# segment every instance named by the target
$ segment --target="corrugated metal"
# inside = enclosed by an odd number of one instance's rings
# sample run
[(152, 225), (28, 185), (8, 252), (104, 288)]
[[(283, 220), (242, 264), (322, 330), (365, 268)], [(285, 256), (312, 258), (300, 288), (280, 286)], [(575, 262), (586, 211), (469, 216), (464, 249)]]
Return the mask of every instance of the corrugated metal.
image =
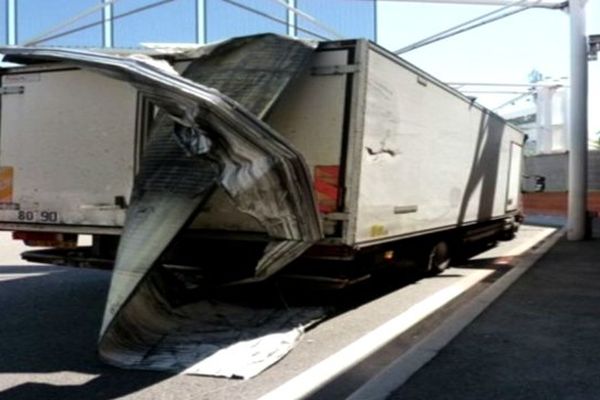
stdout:
[[(136, 179), (118, 252), (101, 331), (100, 353), (108, 362), (127, 367), (157, 368), (190, 366), (199, 360), (190, 359), (190, 346), (203, 344), (195, 327), (199, 310), (194, 306), (202, 292), (186, 293), (186, 280), (162, 266), (158, 258), (218, 184), (226, 191), (240, 211), (252, 215), (263, 224), (271, 239), (250, 280), (264, 279), (286, 265), (323, 236), (313, 195), (310, 173), (302, 155), (260, 120), (269, 110), (293, 79), (308, 67), (314, 49), (301, 42), (272, 35), (261, 35), (226, 42), (200, 51), (184, 73), (184, 78), (140, 60), (72, 50), (33, 48), (12, 48), (3, 50), (8, 61), (27, 63), (43, 60), (58, 60), (97, 71), (130, 83), (164, 111), (157, 118)], [(151, 349), (154, 359), (150, 366), (145, 358)], [(181, 331), (195, 335), (181, 337)], [(208, 88), (192, 81), (213, 85)]]

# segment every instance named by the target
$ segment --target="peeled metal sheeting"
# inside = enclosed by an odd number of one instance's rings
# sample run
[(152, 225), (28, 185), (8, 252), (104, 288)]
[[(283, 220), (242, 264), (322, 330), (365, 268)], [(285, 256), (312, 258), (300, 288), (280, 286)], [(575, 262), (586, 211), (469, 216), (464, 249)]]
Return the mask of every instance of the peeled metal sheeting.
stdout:
[(117, 366), (141, 369), (170, 371), (189, 374), (226, 377), (251, 378), (281, 359), (298, 343), (306, 328), (322, 319), (327, 311), (320, 307), (297, 307), (287, 308), (283, 303), (278, 307), (273, 306), (273, 301), (268, 302), (269, 307), (250, 305), (210, 296), (192, 301), (185, 301), (183, 294), (190, 283), (179, 280), (176, 274), (161, 267), (155, 267), (144, 280), (132, 298), (123, 308), (117, 319), (106, 332), (100, 344), (100, 353), (103, 359)]
[[(157, 117), (135, 181), (132, 197), (119, 247), (101, 331), (99, 349), (102, 359), (120, 366), (165, 369), (187, 368), (197, 360), (190, 360), (190, 346), (202, 343), (198, 336), (181, 332), (197, 332), (204, 320), (197, 317), (211, 299), (197, 297), (191, 302), (182, 301), (181, 291), (172, 289), (185, 282), (157, 262), (167, 246), (219, 186), (230, 196), (238, 209), (256, 218), (264, 227), (271, 241), (257, 265), (253, 281), (270, 276), (298, 256), (322, 236), (309, 172), (301, 154), (261, 120), (295, 77), (307, 67), (314, 49), (305, 43), (273, 35), (260, 35), (227, 41), (199, 52), (182, 76), (138, 58), (129, 58), (70, 49), (4, 48), (5, 60), (25, 64), (43, 61), (59, 61), (101, 73), (130, 83), (162, 110)], [(313, 310), (305, 323), (313, 321), (320, 310)], [(294, 327), (304, 325), (296, 320)]]

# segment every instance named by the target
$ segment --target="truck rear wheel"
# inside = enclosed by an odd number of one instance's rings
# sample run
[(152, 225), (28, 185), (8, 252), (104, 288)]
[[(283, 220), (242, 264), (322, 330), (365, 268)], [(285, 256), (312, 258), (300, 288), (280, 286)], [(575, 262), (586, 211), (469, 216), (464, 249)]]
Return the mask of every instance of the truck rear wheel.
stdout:
[(439, 273), (449, 267), (450, 261), (450, 253), (448, 244), (444, 241), (440, 241), (429, 247), (429, 250), (426, 255), (425, 264), (425, 272), (430, 275), (434, 275)]

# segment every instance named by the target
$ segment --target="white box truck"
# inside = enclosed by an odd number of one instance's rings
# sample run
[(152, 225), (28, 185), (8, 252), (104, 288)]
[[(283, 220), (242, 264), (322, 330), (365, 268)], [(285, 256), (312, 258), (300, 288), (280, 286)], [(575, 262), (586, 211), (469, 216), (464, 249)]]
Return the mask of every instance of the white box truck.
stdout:
[[(198, 331), (194, 321), (203, 313), (189, 304), (197, 295), (186, 296), (187, 291), (201, 291), (200, 280), (229, 285), (265, 279), (300, 257), (344, 261), (337, 271), (352, 280), (377, 265), (417, 258), (430, 273), (446, 268), (451, 253), (470, 241), (510, 236), (520, 224), (519, 201), (523, 134), (491, 112), (426, 73), (367, 40), (347, 40), (311, 44), (266, 34), (233, 40), (195, 50), (155, 55), (153, 60), (107, 53), (64, 49), (4, 48), (5, 59), (21, 65), (2, 70), (0, 129), (0, 229), (12, 231), (27, 243), (71, 247), (77, 234), (94, 235), (92, 249), (46, 250), (25, 254), (35, 261), (110, 264), (117, 255), (101, 333), (100, 355), (115, 365), (147, 368), (194, 364), (188, 350)], [(325, 262), (301, 263), (313, 274), (324, 274)], [(164, 67), (167, 63), (182, 75)]]
[[(310, 66), (277, 103), (265, 120), (303, 155), (311, 172), (325, 237), (305, 254), (316, 257), (351, 258), (360, 251), (376, 248), (380, 254), (396, 249), (402, 240), (418, 237), (433, 246), (441, 241), (458, 246), (463, 240), (509, 233), (518, 227), (522, 146), (525, 136), (496, 115), (412, 65), (372, 43), (362, 40), (319, 43)], [(103, 258), (116, 242), (109, 237), (121, 233), (135, 176), (154, 113), (153, 104), (129, 84), (71, 65), (66, 61), (15, 67), (3, 70), (0, 139), (0, 173), (3, 189), (0, 207), (0, 229), (20, 232), (16, 237), (46, 245), (62, 239), (54, 233), (95, 235), (98, 249), (88, 257)], [(256, 219), (239, 212), (219, 189), (190, 226), (199, 236), (240, 239), (265, 234)], [(31, 259), (56, 261), (67, 253), (30, 252)], [(190, 62), (184, 54), (167, 57), (179, 71)]]

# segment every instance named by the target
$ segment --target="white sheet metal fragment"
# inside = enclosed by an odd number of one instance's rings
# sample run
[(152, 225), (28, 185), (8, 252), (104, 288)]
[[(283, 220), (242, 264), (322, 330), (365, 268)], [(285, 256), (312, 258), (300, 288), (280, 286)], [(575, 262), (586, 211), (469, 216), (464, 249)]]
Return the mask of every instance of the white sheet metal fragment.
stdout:
[[(325, 317), (325, 310), (321, 307), (288, 308), (284, 307), (260, 308), (228, 303), (213, 299), (204, 299), (175, 307), (163, 296), (168, 291), (178, 292), (182, 287), (175, 285), (163, 285), (169, 281), (160, 275), (168, 272), (163, 269), (154, 269), (146, 280), (152, 283), (141, 285), (133, 298), (127, 303), (118, 319), (105, 334), (104, 340), (100, 344), (101, 356), (112, 364), (140, 369), (162, 370), (201, 375), (249, 378), (269, 367), (288, 353), (300, 339), (305, 328)], [(148, 347), (147, 343), (153, 343), (152, 347)], [(146, 340), (140, 341), (140, 336)]]
[(294, 327), (284, 332), (269, 333), (264, 336), (255, 339), (238, 342), (224, 349), (219, 350), (214, 354), (193, 365), (185, 370), (183, 374), (197, 375), (220, 376), (229, 378), (238, 377), (245, 379), (254, 377), (287, 354), (296, 344), (305, 330), (301, 327)]

